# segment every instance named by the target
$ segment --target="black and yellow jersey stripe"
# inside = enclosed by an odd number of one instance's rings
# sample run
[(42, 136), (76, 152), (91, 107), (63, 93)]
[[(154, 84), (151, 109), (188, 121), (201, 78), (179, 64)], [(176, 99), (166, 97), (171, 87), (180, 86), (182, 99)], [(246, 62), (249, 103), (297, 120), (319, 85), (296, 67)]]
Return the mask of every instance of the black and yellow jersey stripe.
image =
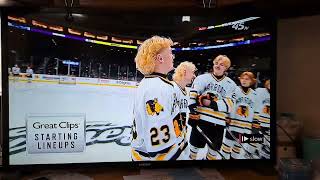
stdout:
[(187, 95), (187, 91), (181, 87), (178, 83), (176, 83), (182, 93), (182, 94), (186, 96)]
[(232, 148), (226, 144), (224, 142), (221, 147), (221, 150), (225, 153), (227, 154), (230, 153)]
[(146, 75), (144, 78), (148, 79), (149, 78), (158, 78), (164, 82), (172, 86), (174, 86), (172, 82), (169, 80), (168, 80), (166, 75), (158, 73), (154, 73), (150, 75)]
[(171, 146), (160, 151), (156, 152), (147, 152), (149, 153), (139, 151), (132, 148), (131, 152), (133, 161), (156, 161), (171, 160), (175, 160), (178, 158), (188, 145), (188, 143), (183, 141), (178, 144), (174, 144)]
[(230, 130), (233, 131), (240, 133), (242, 133), (251, 134), (252, 130), (252, 122), (249, 122), (245, 120), (242, 120), (233, 118), (232, 120), (231, 118), (231, 121), (229, 125)]
[[(228, 112), (232, 111), (234, 105), (234, 101), (233, 103), (232, 99), (227, 97), (228, 98), (221, 99), (223, 100), (218, 100), (217, 102), (219, 110), (222, 111), (226, 112), (230, 113)], [(222, 104), (218, 102), (220, 101), (224, 102), (222, 103), (224, 107), (219, 106), (219, 104)]]
[(240, 154), (241, 148), (240, 146), (235, 145), (234, 147), (233, 145), (232, 152), (233, 152), (237, 154)]
[(198, 94), (196, 90), (192, 90), (191, 88), (190, 92), (189, 97), (190, 95), (190, 104), (195, 104), (197, 101)]
[(218, 124), (224, 126), (226, 125), (226, 113), (222, 112), (218, 112), (213, 110), (213, 109), (205, 107), (199, 107), (198, 106), (197, 111), (200, 115), (200, 120), (206, 121), (211, 123)]
[(259, 122), (262, 127), (270, 127), (270, 117), (266, 117), (261, 115), (259, 115), (257, 119), (258, 119)]

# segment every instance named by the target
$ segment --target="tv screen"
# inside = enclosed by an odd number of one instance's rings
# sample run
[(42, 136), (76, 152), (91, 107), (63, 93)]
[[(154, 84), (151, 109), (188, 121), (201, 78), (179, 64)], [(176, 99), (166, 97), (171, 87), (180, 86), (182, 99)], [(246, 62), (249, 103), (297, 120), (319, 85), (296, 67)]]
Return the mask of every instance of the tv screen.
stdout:
[(21, 15), (12, 13), (7, 16), (7, 59), (8, 77), (9, 139), (9, 165), (58, 164), (80, 163), (165, 161), (230, 160), (270, 160), (274, 146), (270, 122), (271, 107), (270, 96), (274, 91), (270, 83), (274, 81), (274, 46), (273, 21), (263, 17), (235, 17), (207, 15), (196, 16), (123, 14), (107, 15), (73, 14), (74, 21), (66, 20), (64, 13), (48, 13), (43, 12)]

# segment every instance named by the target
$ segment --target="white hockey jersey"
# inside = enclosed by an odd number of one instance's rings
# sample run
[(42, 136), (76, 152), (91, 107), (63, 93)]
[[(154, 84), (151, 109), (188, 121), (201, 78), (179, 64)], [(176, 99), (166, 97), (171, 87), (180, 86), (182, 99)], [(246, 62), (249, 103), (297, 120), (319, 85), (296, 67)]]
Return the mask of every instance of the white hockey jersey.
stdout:
[(232, 131), (238, 132), (239, 133), (252, 134), (252, 126), (254, 122), (254, 118), (256, 118), (255, 113), (257, 112), (255, 111), (256, 105), (256, 100), (257, 96), (255, 91), (253, 89), (249, 88), (247, 92), (244, 92), (241, 86), (237, 87), (232, 95), (233, 104), (233, 108), (230, 114), (231, 121), (229, 125), (229, 129)]
[[(178, 100), (179, 111), (181, 120), (182, 121), (178, 122), (174, 122), (175, 127), (178, 125), (179, 128), (174, 128), (179, 132), (175, 133), (178, 134), (180, 133), (181, 138), (186, 142), (188, 142), (187, 135), (187, 129), (188, 131), (187, 122), (189, 114), (189, 109), (188, 107), (190, 98), (188, 94), (189, 94), (187, 90), (186, 89), (182, 89), (180, 85), (179, 86), (176, 82), (172, 82), (174, 83), (175, 90), (177, 94)], [(177, 124), (175, 123), (179, 123)]]
[(160, 75), (151, 75), (145, 77), (140, 83), (137, 89), (134, 104), (134, 117), (131, 148), (132, 146), (132, 159), (135, 161), (160, 160), (176, 160), (180, 153), (184, 150), (185, 146), (182, 140), (176, 132), (174, 124), (175, 120), (180, 118), (177, 94), (176, 94), (173, 83)]
[(260, 126), (270, 128), (270, 95), (269, 91), (265, 88), (258, 88), (256, 89), (257, 97), (257, 107), (258, 117), (260, 124)]
[(190, 91), (190, 104), (196, 103), (196, 99), (198, 95), (206, 94), (209, 92), (214, 94), (218, 107), (218, 111), (214, 111), (213, 109), (206, 107), (197, 107), (197, 111), (199, 112), (200, 116), (200, 120), (202, 120), (221, 125), (226, 126), (225, 118), (230, 112), (232, 108), (232, 103), (231, 96), (233, 92), (237, 86), (233, 80), (228, 77), (224, 76), (220, 79), (217, 79), (212, 73), (208, 73), (198, 76), (194, 81), (192, 87)]

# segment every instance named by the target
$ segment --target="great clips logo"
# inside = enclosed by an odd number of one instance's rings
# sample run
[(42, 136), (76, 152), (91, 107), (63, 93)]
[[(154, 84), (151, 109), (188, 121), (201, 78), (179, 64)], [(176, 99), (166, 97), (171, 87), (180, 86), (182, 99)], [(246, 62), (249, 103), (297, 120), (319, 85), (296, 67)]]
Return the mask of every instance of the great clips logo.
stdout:
[(54, 153), (61, 152), (65, 153), (76, 152), (83, 152), (85, 147), (85, 116), (78, 115), (60, 115), (56, 116), (44, 115), (35, 115), (27, 117), (27, 153)]
[[(86, 125), (86, 134), (85, 132), (86, 147), (90, 146), (103, 145), (110, 146), (111, 143), (115, 146), (121, 146), (123, 147), (130, 146), (131, 142), (131, 134), (132, 128), (128, 125), (122, 126), (124, 125), (118, 125), (110, 123), (107, 123), (104, 121), (100, 122), (87, 122)], [(26, 151), (26, 126), (22, 127), (11, 128), (9, 131), (10, 152), (8, 153), (11, 155), (22, 153)], [(42, 128), (46, 128), (43, 125)], [(62, 133), (60, 136), (62, 139)], [(74, 139), (79, 137), (73, 137)], [(42, 138), (41, 136), (37, 138)], [(36, 124), (35, 126), (40, 125)], [(58, 139), (59, 133), (57, 137)]]
[(41, 122), (36, 122), (33, 124), (33, 128), (36, 129), (64, 129), (66, 128), (70, 130), (71, 131), (73, 130), (71, 129), (76, 129), (80, 127), (80, 123), (75, 123), (75, 124), (67, 122), (60, 122), (59, 124), (55, 123), (44, 124)]

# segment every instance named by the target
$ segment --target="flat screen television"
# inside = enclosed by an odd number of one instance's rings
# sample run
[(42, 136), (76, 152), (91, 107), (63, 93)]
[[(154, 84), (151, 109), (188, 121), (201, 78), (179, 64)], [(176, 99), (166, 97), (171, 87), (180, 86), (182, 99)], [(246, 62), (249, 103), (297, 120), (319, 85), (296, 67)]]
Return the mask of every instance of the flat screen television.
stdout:
[[(3, 116), (6, 148), (4, 154), (5, 164), (10, 166), (56, 164), (108, 163), (151, 166), (155, 165), (190, 164), (200, 165), (225, 164), (231, 165), (235, 162), (252, 164), (256, 162), (262, 164), (275, 162), (275, 133), (274, 128), (275, 102), (275, 22), (272, 18), (260, 16), (233, 16), (229, 14), (219, 15), (211, 13), (195, 15), (167, 14), (88, 14), (74, 13), (71, 18), (66, 18), (65, 12), (44, 11), (23, 13), (13, 11), (3, 16), (3, 30), (6, 36), (3, 42), (3, 71), (4, 87)], [(166, 91), (160, 83), (174, 87), (179, 87), (171, 78), (175, 72), (171, 70), (167, 75), (155, 74), (143, 74), (135, 61), (139, 48), (146, 44), (148, 39), (154, 37), (171, 41), (170, 53), (174, 54), (174, 65), (176, 72), (180, 63), (187, 61), (195, 66), (192, 71), (196, 75), (181, 89), (173, 88), (172, 92), (186, 92), (185, 102), (178, 98), (172, 100), (172, 104), (163, 104), (163, 96), (148, 98), (142, 94), (144, 81), (160, 79), (159, 88), (154, 88), (161, 93)], [(166, 120), (166, 124), (153, 122), (152, 118), (160, 117), (172, 108), (177, 108), (177, 116)], [(181, 104), (187, 107), (185, 113), (181, 114)], [(142, 95), (145, 103), (137, 102)], [(146, 117), (139, 120), (142, 114)], [(218, 69), (223, 74), (217, 74)], [(151, 128), (150, 121), (155, 126)], [(192, 103), (194, 108), (189, 108)]]

